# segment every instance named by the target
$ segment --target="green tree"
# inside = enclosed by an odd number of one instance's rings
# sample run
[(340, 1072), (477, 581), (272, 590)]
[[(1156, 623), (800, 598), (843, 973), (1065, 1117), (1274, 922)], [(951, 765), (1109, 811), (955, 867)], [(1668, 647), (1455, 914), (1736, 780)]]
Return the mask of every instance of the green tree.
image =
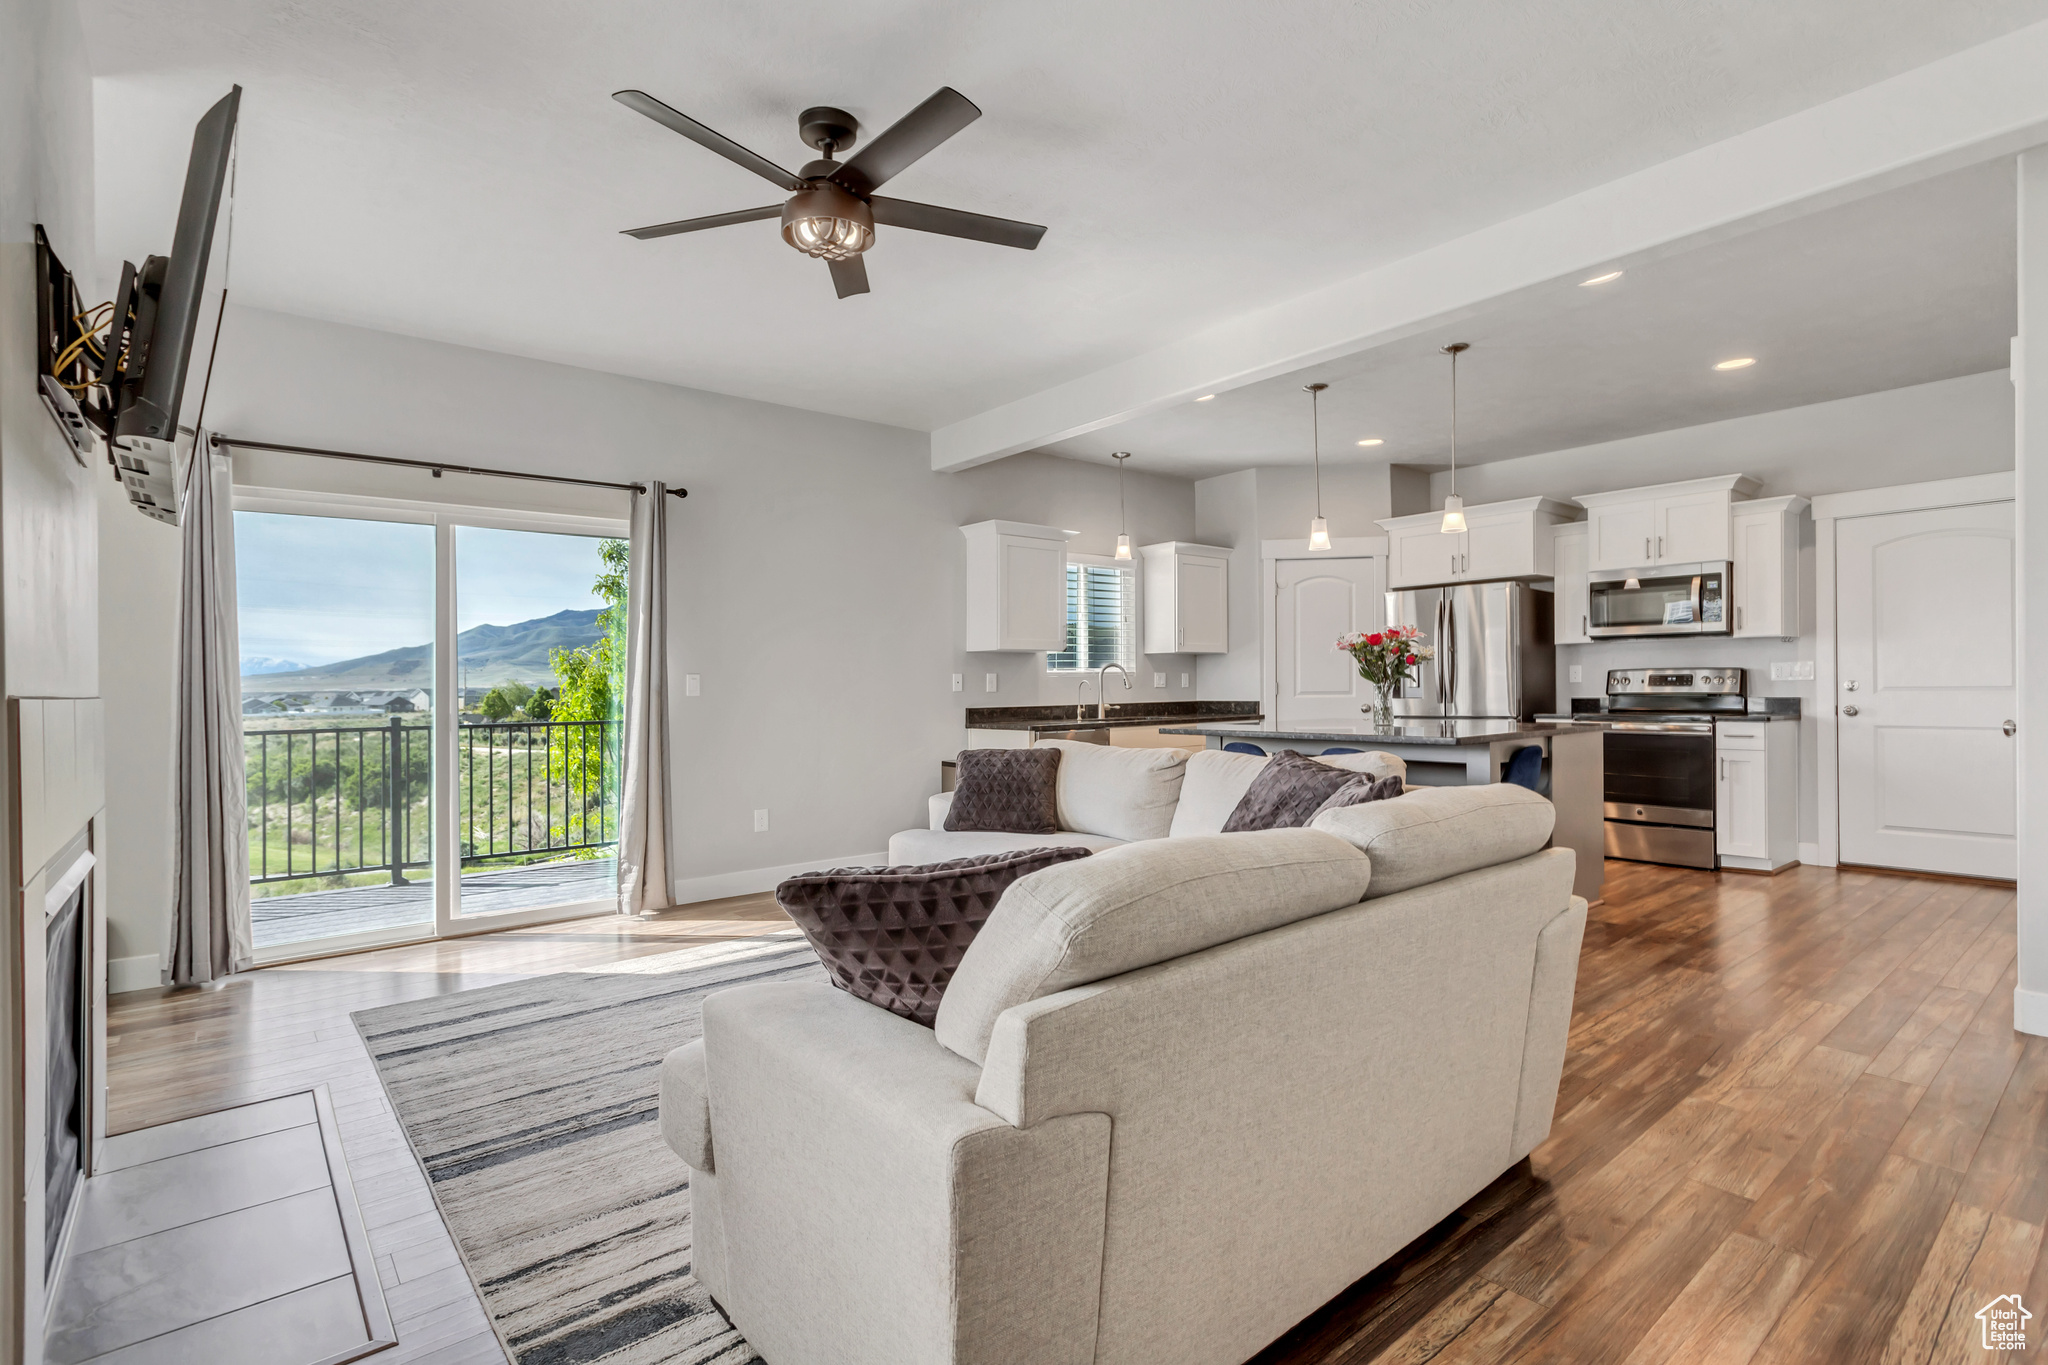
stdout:
[(627, 541), (606, 538), (599, 543), (601, 567), (592, 591), (607, 604), (599, 619), (600, 635), (592, 645), (576, 649), (557, 649), (550, 652), (550, 665), (560, 685), (548, 703), (551, 722), (608, 722), (550, 731), (549, 764), (551, 779), (564, 783), (578, 799), (581, 809), (576, 823), (561, 830), (567, 842), (585, 842), (600, 826), (589, 817), (615, 800), (618, 783), (618, 709), (622, 697), (626, 646), (629, 546)]
[(479, 710), (489, 721), (500, 722), (507, 721), (517, 715), (534, 692), (531, 688), (519, 682), (509, 682), (495, 686), (489, 690), (479, 704)]

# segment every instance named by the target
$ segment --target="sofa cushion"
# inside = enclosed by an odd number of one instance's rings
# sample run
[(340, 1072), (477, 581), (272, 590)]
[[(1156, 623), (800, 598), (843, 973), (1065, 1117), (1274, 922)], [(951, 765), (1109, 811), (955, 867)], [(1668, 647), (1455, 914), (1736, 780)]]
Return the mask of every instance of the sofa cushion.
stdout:
[(658, 1101), (659, 1129), (664, 1140), (688, 1166), (697, 1171), (713, 1172), (706, 1057), (701, 1037), (668, 1053), (660, 1066)]
[(1370, 861), (1342, 841), (1312, 830), (1289, 829), (1136, 842), (1033, 874), (1012, 884), (964, 956), (940, 1004), (935, 1027), (940, 1044), (978, 1064), (983, 1061), (997, 1018), (1015, 1004), (1175, 958), (1358, 902), (1372, 877)]
[[(1268, 757), (1202, 749), (1189, 757), (1179, 799), (1169, 831), (1174, 837), (1220, 833), (1254, 778), (1271, 761)], [(1314, 756), (1318, 762), (1357, 773), (1406, 777), (1406, 764), (1396, 756), (1379, 751), (1352, 754)]]
[(1310, 828), (1338, 837), (1370, 856), (1373, 872), (1369, 897), (1383, 896), (1473, 870), (1519, 859), (1545, 847), (1551, 838), (1556, 814), (1549, 800), (1515, 784), (1499, 783), (1474, 786), (1411, 788), (1401, 797), (1328, 811), (1312, 820)]
[(1021, 834), (998, 832), (927, 830), (902, 831), (890, 838), (887, 855), (889, 866), (933, 864), (953, 859), (1047, 847), (1080, 848), (1094, 851), (1121, 846), (1125, 841), (1101, 836), (1062, 831), (1049, 834)]
[(1308, 823), (1312, 823), (1313, 817), (1327, 811), (1374, 801), (1396, 798), (1404, 794), (1405, 786), (1402, 778), (1393, 776), (1381, 778), (1368, 774), (1358, 774), (1332, 793), (1312, 814)]
[(1058, 828), (1130, 841), (1165, 838), (1178, 800), (1189, 750), (1125, 748), (1075, 741), (1045, 741), (1034, 747), (1062, 753), (1057, 780)]
[(776, 888), (776, 900), (805, 935), (836, 986), (856, 997), (930, 1027), (945, 990), (970, 943), (1011, 883), (1038, 870), (1091, 855), (1077, 847), (1036, 847), (1031, 849), (957, 858), (932, 865), (834, 869), (787, 879)]
[(1058, 828), (1056, 796), (1057, 775), (1062, 756), (1056, 748), (964, 750), (958, 753), (956, 789), (945, 818), (945, 829), (956, 831), (996, 831), (1026, 833), (1049, 833)]
[(1276, 754), (1256, 776), (1222, 828), (1225, 833), (1306, 826), (1330, 796), (1354, 780), (1355, 775), (1294, 752)]

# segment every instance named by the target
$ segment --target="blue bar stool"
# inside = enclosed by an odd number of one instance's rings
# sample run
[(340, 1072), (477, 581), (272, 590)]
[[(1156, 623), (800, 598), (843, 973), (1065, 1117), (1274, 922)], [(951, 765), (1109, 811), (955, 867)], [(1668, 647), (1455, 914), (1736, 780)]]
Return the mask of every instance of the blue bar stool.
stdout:
[(1235, 741), (1227, 743), (1224, 747), (1225, 752), (1239, 753), (1260, 756), (1267, 756), (1265, 751), (1262, 747), (1248, 742)]
[(1504, 781), (1522, 786), (1532, 791), (1538, 791), (1541, 771), (1543, 752), (1540, 746), (1533, 745), (1520, 748), (1513, 753), (1505, 765)]

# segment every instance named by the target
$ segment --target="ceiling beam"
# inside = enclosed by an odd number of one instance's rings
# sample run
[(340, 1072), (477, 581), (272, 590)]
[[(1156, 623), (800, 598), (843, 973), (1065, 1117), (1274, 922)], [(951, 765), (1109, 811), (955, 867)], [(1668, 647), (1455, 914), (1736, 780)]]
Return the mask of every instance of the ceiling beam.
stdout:
[(1415, 334), (1482, 306), (1589, 272), (1657, 258), (2048, 142), (2048, 23), (2042, 23), (1293, 299), (1238, 316), (1155, 350), (941, 427), (931, 432), (931, 467), (941, 471), (964, 469)]

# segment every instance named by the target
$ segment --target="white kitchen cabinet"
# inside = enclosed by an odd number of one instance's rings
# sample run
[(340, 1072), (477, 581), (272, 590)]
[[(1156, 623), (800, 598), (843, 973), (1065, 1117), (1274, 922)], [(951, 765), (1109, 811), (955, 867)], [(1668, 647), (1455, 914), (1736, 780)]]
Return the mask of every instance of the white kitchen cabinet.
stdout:
[(1554, 612), (1554, 644), (1590, 644), (1590, 600), (1588, 574), (1589, 528), (1585, 522), (1561, 524), (1553, 528)]
[(966, 544), (966, 623), (964, 648), (969, 651), (1058, 651), (1066, 646), (1066, 539), (1073, 533), (1052, 527), (1006, 521), (987, 521), (961, 527)]
[(1731, 514), (1733, 634), (1738, 637), (1791, 637), (1799, 634), (1799, 538), (1808, 500), (1796, 496), (1737, 502)]
[(1760, 718), (1752, 721), (1721, 721), (1716, 724), (1716, 851), (1722, 867), (1756, 871), (1777, 871), (1797, 861), (1798, 782), (1798, 722)]
[(1449, 535), (1442, 533), (1440, 511), (1379, 521), (1388, 536), (1388, 588), (1396, 590), (1458, 582), (1518, 579), (1536, 581), (1553, 577), (1551, 528), (1573, 515), (1570, 506), (1544, 497), (1466, 507), (1467, 531)]
[(1730, 560), (1731, 556), (1731, 510), (1756, 489), (1758, 481), (1739, 474), (1672, 484), (1581, 496), (1576, 501), (1588, 510), (1590, 570), (1604, 571)]
[(1143, 564), (1142, 585), (1144, 609), (1143, 648), (1146, 654), (1229, 652), (1228, 580), (1229, 549), (1181, 542), (1168, 542), (1140, 547)]

